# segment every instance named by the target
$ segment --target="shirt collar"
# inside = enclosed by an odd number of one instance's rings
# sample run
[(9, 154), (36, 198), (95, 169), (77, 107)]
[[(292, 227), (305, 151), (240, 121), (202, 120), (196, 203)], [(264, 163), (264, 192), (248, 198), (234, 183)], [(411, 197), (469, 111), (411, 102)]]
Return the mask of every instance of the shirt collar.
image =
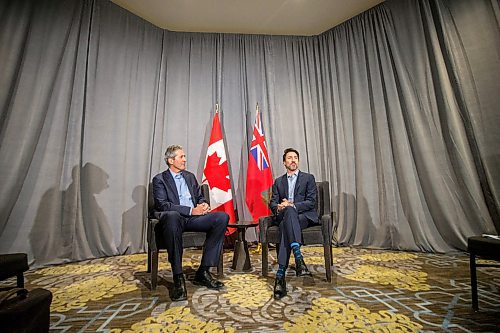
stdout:
[(176, 173), (170, 169), (168, 169), (174, 179), (176, 178), (176, 175), (181, 175), (182, 177), (182, 171), (178, 173)]
[(297, 169), (294, 173), (290, 174), (287, 173), (287, 178), (292, 178), (296, 176), (298, 176), (299, 170)]

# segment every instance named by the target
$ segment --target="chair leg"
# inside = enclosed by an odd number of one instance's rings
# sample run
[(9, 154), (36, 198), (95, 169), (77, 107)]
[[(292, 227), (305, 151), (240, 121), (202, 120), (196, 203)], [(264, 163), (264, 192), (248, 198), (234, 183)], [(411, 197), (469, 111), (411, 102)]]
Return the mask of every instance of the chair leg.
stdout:
[(333, 267), (334, 262), (333, 264), (333, 253), (332, 255), (333, 247), (331, 243), (329, 247), (329, 252), (331, 255), (331, 264)]
[(223, 278), (224, 275), (223, 270), (223, 251), (224, 253), (223, 247), (220, 254), (219, 262), (217, 268), (217, 275), (219, 278)]
[(472, 302), (472, 306), (474, 311), (478, 311), (478, 299), (477, 282), (476, 265), (475, 258), (475, 254), (471, 252), (470, 257), (470, 274), (471, 284)]
[(262, 274), (263, 276), (267, 276), (268, 274), (268, 251), (269, 253), (268, 243), (263, 243), (261, 244), (262, 248)]
[(151, 254), (151, 289), (154, 290), (155, 290), (157, 285), (158, 267), (158, 251), (152, 251)]
[(325, 264), (326, 278), (327, 282), (331, 283), (331, 279), (332, 275), (331, 271), (332, 267), (333, 259), (332, 252), (332, 248), (330, 244), (325, 244), (323, 245), (324, 249), (324, 256)]
[(20, 288), (24, 288), (24, 276), (22, 272), (17, 274), (17, 287)]
[(150, 248), (148, 246), (147, 257), (147, 273), (150, 273), (151, 271), (151, 261), (152, 253)]

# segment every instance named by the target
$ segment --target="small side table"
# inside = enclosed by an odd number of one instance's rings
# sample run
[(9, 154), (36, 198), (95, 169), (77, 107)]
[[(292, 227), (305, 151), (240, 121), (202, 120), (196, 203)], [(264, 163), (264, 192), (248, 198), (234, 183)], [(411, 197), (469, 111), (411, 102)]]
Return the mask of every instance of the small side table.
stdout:
[(251, 221), (237, 221), (233, 224), (229, 224), (228, 228), (237, 228), (237, 238), (234, 249), (233, 261), (232, 264), (231, 269), (238, 272), (243, 272), (251, 270), (250, 253), (249, 255), (248, 244), (245, 238), (246, 229), (252, 227), (257, 227), (259, 222)]
[(500, 261), (500, 240), (496, 239), (494, 235), (492, 237), (478, 236), (468, 237), (468, 251), (470, 255), (470, 278), (471, 282), (472, 304), (474, 312), (479, 310), (476, 267), (493, 267), (500, 268), (500, 264), (488, 263), (476, 263), (476, 256), (480, 256), (483, 259), (488, 259), (494, 261)]

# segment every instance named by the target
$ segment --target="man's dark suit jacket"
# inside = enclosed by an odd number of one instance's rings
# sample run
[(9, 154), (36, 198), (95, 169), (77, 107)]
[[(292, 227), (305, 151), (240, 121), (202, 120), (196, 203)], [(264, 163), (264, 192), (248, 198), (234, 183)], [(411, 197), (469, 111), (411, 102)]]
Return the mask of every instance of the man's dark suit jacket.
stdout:
[[(304, 214), (312, 223), (317, 223), (319, 219), (316, 208), (317, 196), (317, 189), (314, 176), (311, 174), (299, 171), (298, 174), (294, 190), (294, 204), (298, 214)], [(277, 216), (277, 205), (282, 202), (282, 199), (288, 199), (288, 184), (287, 173), (282, 176), (277, 178), (274, 183), (272, 189), (272, 195), (270, 203), (270, 207), (275, 216)]]
[[(185, 206), (181, 206), (174, 178), (168, 169), (167, 170), (157, 175), (153, 179), (153, 193), (155, 204), (155, 211), (159, 213), (166, 211), (176, 211), (185, 217), (190, 216), (190, 207)], [(194, 206), (206, 202), (199, 185), (194, 174), (185, 170), (181, 172), (187, 184)]]

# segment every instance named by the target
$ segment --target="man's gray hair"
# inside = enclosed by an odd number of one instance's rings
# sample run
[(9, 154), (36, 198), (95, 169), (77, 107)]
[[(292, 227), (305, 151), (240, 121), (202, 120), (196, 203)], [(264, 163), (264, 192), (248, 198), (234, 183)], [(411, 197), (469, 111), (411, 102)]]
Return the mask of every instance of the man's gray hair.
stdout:
[(179, 145), (172, 145), (168, 147), (167, 148), (165, 152), (165, 156), (164, 158), (167, 165), (171, 165), (168, 162), (169, 157), (170, 158), (174, 159), (176, 156), (176, 152), (179, 150), (183, 150), (183, 147)]

